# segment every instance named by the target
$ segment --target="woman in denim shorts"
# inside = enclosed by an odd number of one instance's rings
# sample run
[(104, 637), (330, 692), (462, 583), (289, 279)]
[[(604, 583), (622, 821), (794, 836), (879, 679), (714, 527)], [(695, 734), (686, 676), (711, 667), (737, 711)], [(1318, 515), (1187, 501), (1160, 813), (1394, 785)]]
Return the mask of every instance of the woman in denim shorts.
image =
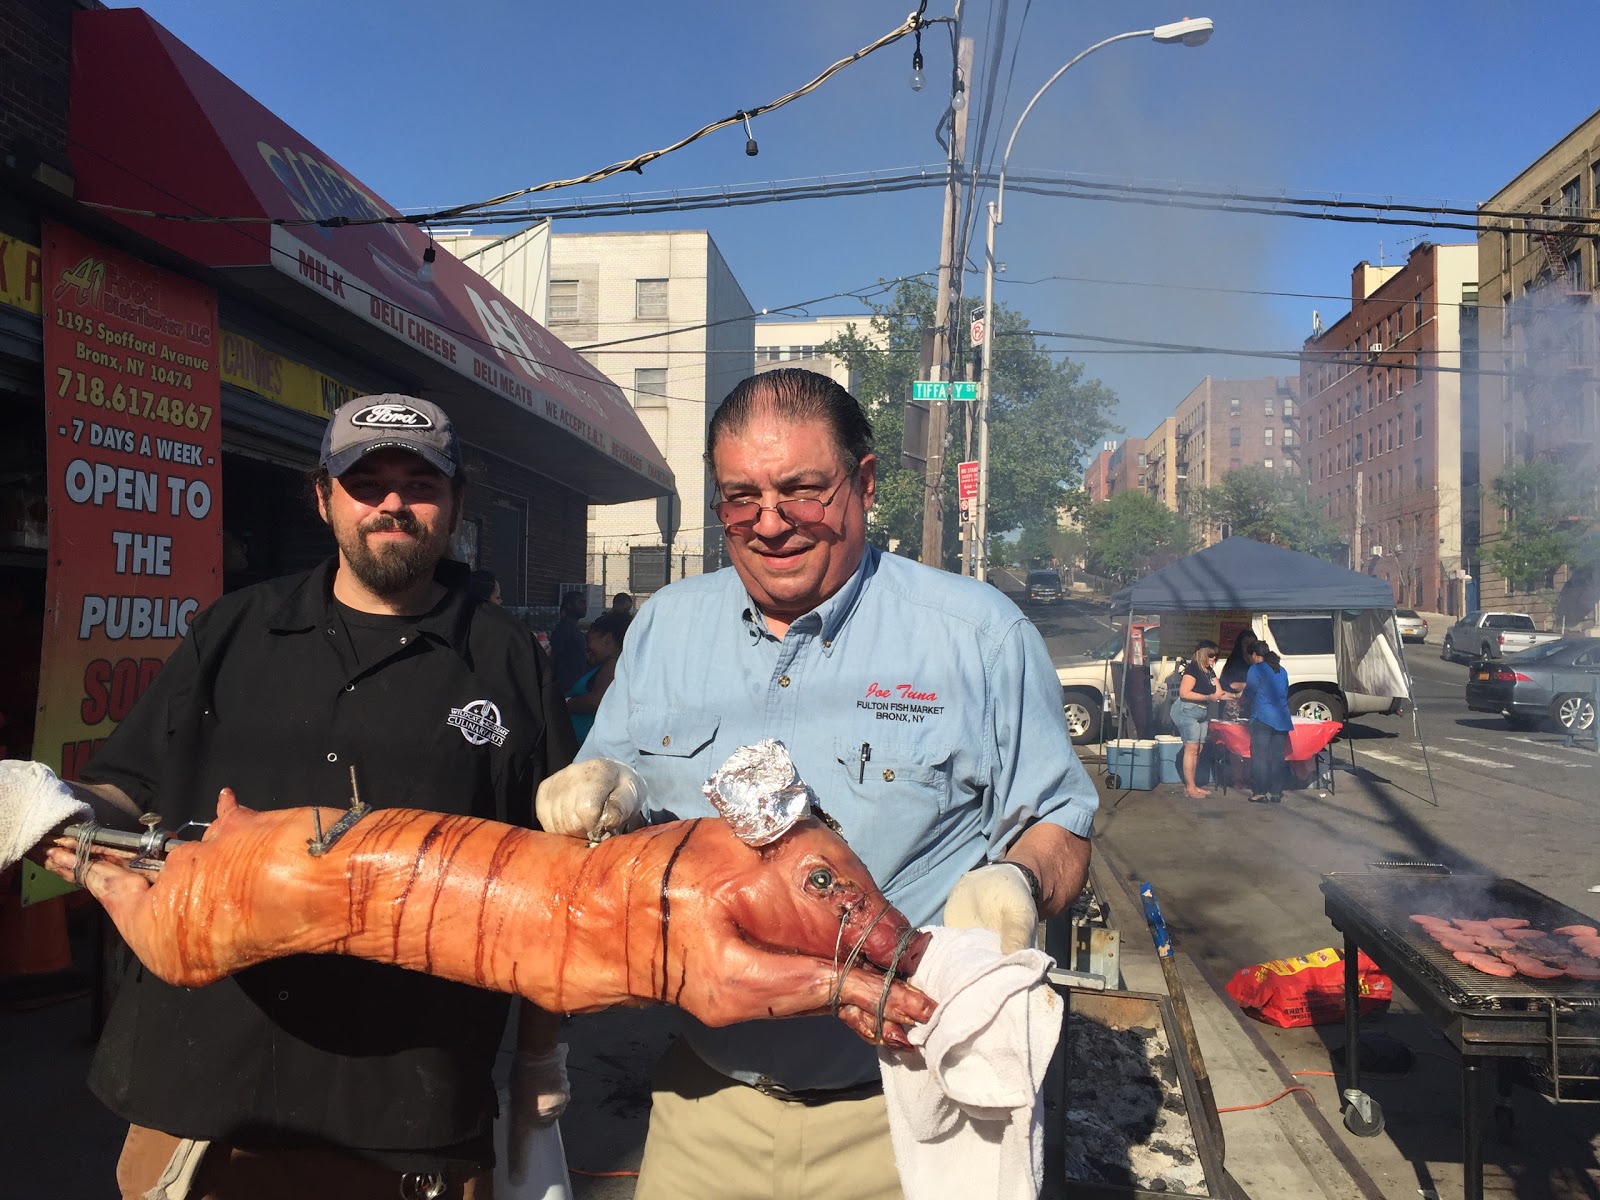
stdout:
[(1172, 720), (1184, 743), (1181, 759), (1181, 770), (1185, 785), (1185, 796), (1194, 799), (1204, 799), (1211, 793), (1196, 786), (1195, 775), (1200, 749), (1206, 740), (1211, 703), (1219, 698), (1219, 687), (1212, 670), (1220, 649), (1215, 641), (1205, 640), (1198, 643), (1180, 679), (1179, 696), (1171, 707)]

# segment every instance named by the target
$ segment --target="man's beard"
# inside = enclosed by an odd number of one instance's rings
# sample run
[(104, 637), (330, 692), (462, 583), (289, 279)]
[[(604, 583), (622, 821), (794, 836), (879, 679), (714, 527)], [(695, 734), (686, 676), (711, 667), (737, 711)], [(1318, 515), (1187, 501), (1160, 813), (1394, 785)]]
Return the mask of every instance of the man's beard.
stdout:
[[(358, 581), (374, 595), (387, 597), (402, 594), (424, 579), (431, 577), (447, 546), (447, 535), (433, 534), (408, 514), (376, 517), (350, 531), (342, 532), (338, 539), (344, 558)], [(367, 541), (366, 534), (395, 530), (408, 532), (414, 540), (404, 543), (388, 543), (383, 551), (374, 551)]]

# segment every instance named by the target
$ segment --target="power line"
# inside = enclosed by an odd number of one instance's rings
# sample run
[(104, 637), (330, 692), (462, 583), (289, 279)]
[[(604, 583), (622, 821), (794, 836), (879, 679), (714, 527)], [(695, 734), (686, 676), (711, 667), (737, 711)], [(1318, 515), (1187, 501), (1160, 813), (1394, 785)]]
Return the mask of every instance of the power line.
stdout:
[(900, 26), (855, 52), (831, 64), (808, 83), (775, 99), (710, 123), (671, 144), (578, 176), (524, 187), (486, 200), (456, 205), (426, 213), (395, 215), (383, 214), (351, 216), (347, 213), (324, 218), (226, 217), (198, 214), (169, 214), (85, 201), (86, 206), (103, 211), (155, 219), (207, 223), (261, 224), (291, 226), (314, 225), (331, 229), (354, 225), (393, 224), (425, 225), (460, 219), (484, 209), (490, 209), (526, 195), (592, 183), (628, 171), (642, 174), (646, 165), (718, 131), (732, 126), (747, 125), (750, 119), (778, 109), (811, 93), (840, 71), (904, 37), (948, 18), (924, 19), (921, 14), (927, 3), (923, 2)]
[(805, 301), (774, 308), (765, 308), (759, 312), (665, 330), (571, 347), (577, 352), (590, 351), (684, 333), (706, 330), (733, 323), (759, 320), (773, 313), (780, 313), (833, 299), (852, 298), (866, 300), (873, 296), (883, 294), (902, 282), (927, 277), (937, 272), (924, 271), (852, 290), (838, 292)]
[[(1361, 367), (1370, 366), (1428, 373), (1514, 378), (1525, 381), (1539, 379), (1572, 379), (1572, 372), (1548, 375), (1532, 370), (1512, 370), (1424, 364), (1419, 360), (1423, 350), (1384, 351), (1384, 355), (1405, 354), (1416, 356), (1415, 363), (1371, 362), (1367, 351), (1259, 350), (1152, 341), (1073, 332), (1026, 329), (1000, 332), (995, 336), (1049, 338), (1084, 341), (1123, 347), (1134, 347), (1141, 351), (1178, 354), (1215, 355)], [(1077, 353), (1077, 351), (1046, 351), (1052, 353)], [(1445, 351), (1430, 350), (1425, 353), (1439, 354)]]

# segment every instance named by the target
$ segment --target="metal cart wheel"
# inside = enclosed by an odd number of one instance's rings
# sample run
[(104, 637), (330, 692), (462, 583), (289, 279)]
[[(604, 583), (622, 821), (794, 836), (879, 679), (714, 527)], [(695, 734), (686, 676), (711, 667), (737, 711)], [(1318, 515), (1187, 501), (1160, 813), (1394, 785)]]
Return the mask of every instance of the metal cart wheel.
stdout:
[(1111, 790), (1121, 790), (1122, 786), (1122, 779), (1119, 774), (1112, 772), (1105, 775), (1106, 786)]
[(1375, 1137), (1384, 1130), (1385, 1124), (1383, 1113), (1379, 1103), (1366, 1094), (1359, 1092), (1352, 1096), (1347, 1092), (1348, 1103), (1344, 1110), (1343, 1119), (1346, 1128), (1353, 1134), (1359, 1137)]

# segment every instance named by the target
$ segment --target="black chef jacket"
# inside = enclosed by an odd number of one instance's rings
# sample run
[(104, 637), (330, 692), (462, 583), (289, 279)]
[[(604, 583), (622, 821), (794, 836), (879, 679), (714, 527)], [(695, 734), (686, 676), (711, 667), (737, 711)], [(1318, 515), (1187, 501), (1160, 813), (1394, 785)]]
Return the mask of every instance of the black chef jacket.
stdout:
[[(546, 655), (510, 612), (467, 595), (462, 564), (442, 563), (437, 576), (449, 593), (433, 611), (375, 634), (369, 625), (355, 640), (332, 597), (333, 560), (307, 574), (273, 581), (225, 596), (198, 618), (150, 688), (83, 772), (86, 781), (117, 784), (167, 828), (214, 819), (219, 789), (233, 787), (241, 803), (254, 809), (348, 805), (355, 766), (362, 800), (373, 806), (418, 808), (532, 825), (532, 797), (540, 780), (568, 763), (576, 750), (571, 728)], [(134, 963), (111, 1011), (90, 1075), (90, 1086), (109, 1107), (128, 1121), (174, 1134), (253, 1147), (329, 1144), (364, 1150), (400, 1169), (424, 1169), (433, 1150), (447, 1159), (490, 1161), (495, 1100), (490, 1073), (508, 1012), (509, 998), (395, 967), (335, 956), (303, 955), (267, 962), (197, 990), (168, 986)], [(373, 654), (373, 637), (392, 637), (392, 650)]]

